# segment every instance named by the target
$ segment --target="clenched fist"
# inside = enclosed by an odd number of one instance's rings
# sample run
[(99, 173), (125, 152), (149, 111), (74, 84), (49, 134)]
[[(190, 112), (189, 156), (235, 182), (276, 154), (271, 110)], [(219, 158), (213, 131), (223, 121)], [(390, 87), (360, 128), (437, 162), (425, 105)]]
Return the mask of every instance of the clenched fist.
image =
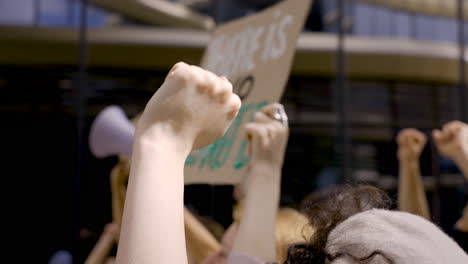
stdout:
[(442, 155), (446, 156), (451, 159), (456, 160), (460, 158), (464, 158), (468, 152), (468, 125), (462, 122), (458, 121), (453, 121), (444, 125), (443, 130), (433, 130), (433, 137), (439, 151)]
[(254, 122), (248, 123), (245, 127), (246, 134), (250, 141), (251, 156), (252, 158), (251, 163), (252, 165), (259, 164), (264, 164), (271, 167), (280, 168), (283, 166), (284, 154), (288, 139), (289, 131), (287, 123), (283, 123), (278, 120), (274, 119), (275, 111), (279, 111), (281, 116), (286, 116), (283, 106), (279, 104), (270, 104), (264, 108), (259, 112), (256, 113)]
[(138, 133), (144, 137), (158, 137), (162, 134), (171, 137), (176, 137), (178, 141), (192, 149), (196, 149), (212, 143), (223, 135), (239, 111), (241, 104), (239, 97), (232, 92), (232, 84), (224, 77), (220, 77), (203, 69), (180, 62), (173, 67), (167, 76), (163, 84), (147, 104), (138, 126)]
[(398, 147), (397, 156), (400, 161), (413, 161), (418, 160), (425, 145), (427, 141), (426, 136), (418, 130), (411, 128), (407, 128), (409, 129), (404, 129), (398, 134), (397, 139)]

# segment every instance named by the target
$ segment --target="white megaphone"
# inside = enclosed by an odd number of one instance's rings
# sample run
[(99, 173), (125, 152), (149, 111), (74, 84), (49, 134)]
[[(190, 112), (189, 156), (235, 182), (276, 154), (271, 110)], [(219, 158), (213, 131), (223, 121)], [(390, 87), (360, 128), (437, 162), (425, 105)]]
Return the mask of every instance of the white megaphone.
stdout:
[(123, 154), (129, 156), (131, 155), (133, 144), (135, 131), (135, 127), (131, 121), (126, 116), (121, 107), (113, 105), (107, 107), (100, 112), (93, 122), (89, 136), (89, 147), (94, 156), (98, 158), (104, 158), (109, 156)]

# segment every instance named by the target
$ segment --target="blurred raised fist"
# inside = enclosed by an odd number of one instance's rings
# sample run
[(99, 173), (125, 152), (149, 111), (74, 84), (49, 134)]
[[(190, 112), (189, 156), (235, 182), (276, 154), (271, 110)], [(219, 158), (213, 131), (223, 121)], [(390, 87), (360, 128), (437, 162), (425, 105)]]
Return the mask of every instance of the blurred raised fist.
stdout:
[(241, 104), (239, 97), (232, 92), (232, 84), (224, 77), (220, 77), (198, 67), (179, 62), (171, 69), (164, 82), (148, 103), (138, 125), (138, 134), (153, 137), (158, 137), (162, 134), (171, 137), (177, 137), (177, 141), (193, 149), (199, 148), (212, 143), (223, 135), (239, 111)]
[(458, 121), (452, 121), (443, 126), (442, 131), (437, 129), (433, 131), (433, 137), (439, 151), (442, 155), (446, 156), (451, 159), (466, 158), (468, 151), (468, 125), (462, 122)]
[(281, 168), (283, 164), (284, 156), (289, 134), (286, 114), (282, 105), (278, 104), (271, 104), (256, 113), (254, 122), (248, 123), (245, 127), (245, 131), (247, 136), (250, 141), (251, 159), (251, 164), (265, 164), (265, 165), (277, 168)]
[(407, 128), (400, 131), (397, 137), (397, 141), (398, 147), (397, 156), (400, 161), (406, 161), (410, 160), (411, 161), (418, 160), (425, 145), (427, 141), (427, 139), (425, 135), (419, 131), (415, 129), (411, 128)]

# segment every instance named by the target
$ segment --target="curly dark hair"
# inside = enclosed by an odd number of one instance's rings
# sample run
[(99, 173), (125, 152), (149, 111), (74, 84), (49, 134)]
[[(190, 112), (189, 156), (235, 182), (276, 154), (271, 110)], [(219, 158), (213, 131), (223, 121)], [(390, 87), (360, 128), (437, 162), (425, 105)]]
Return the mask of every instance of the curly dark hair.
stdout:
[[(350, 217), (358, 213), (376, 208), (381, 209), (389, 209), (392, 203), (391, 199), (382, 191), (375, 187), (363, 185), (354, 186), (350, 185), (346, 185), (321, 192), (316, 195), (311, 195), (303, 205), (303, 211), (306, 215), (315, 231), (307, 244), (293, 245), (289, 248), (287, 258), (284, 264), (323, 264), (327, 259), (331, 261), (343, 255), (350, 255), (345, 252), (340, 252), (333, 256), (329, 255), (326, 250), (327, 239), (331, 231), (338, 225)], [(357, 262), (364, 262), (371, 259), (376, 255), (381, 255), (386, 258), (381, 252), (373, 252), (371, 255), (364, 258), (356, 258), (352, 256)]]

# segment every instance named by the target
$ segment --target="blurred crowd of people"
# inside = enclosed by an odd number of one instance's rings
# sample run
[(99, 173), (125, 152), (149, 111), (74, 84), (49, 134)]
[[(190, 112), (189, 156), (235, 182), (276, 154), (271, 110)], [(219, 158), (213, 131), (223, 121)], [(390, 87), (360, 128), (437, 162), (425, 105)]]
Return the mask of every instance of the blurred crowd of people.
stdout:
[[(435, 147), (444, 160), (451, 160), (468, 180), (468, 124), (458, 121), (452, 121), (428, 135), (414, 128), (402, 129), (395, 140), (399, 148), (395, 154), (399, 162), (398, 195), (396, 200), (391, 198), (383, 191), (373, 186), (352, 184), (334, 186), (308, 194), (296, 208), (280, 206), (281, 183), (283, 166), (289, 134), (287, 113), (281, 104), (270, 104), (255, 115), (255, 120), (245, 125), (243, 134), (249, 141), (250, 167), (242, 182), (234, 187), (233, 198), (237, 203), (232, 209), (233, 223), (226, 229), (214, 220), (201, 215), (184, 204), (184, 163), (189, 152), (213, 143), (223, 135), (241, 107), (241, 100), (233, 91), (228, 79), (192, 65), (177, 63), (169, 72), (164, 83), (149, 101), (143, 113), (132, 120), (128, 141), (123, 143), (129, 149), (119, 155), (119, 161), (110, 174), (112, 200), (112, 221), (104, 227), (93, 249), (89, 253), (85, 263), (188, 263), (192, 264), (237, 263), (458, 263), (468, 263), (468, 203), (463, 210), (450, 212), (458, 219), (450, 228), (442, 228), (432, 219), (420, 167), (421, 153), (429, 141), (433, 141)], [(455, 43), (458, 39), (456, 18), (417, 13), (362, 1), (348, 1), (345, 10), (346, 33), (359, 36), (388, 37), (448, 42)], [(79, 15), (83, 2), (71, 0), (27, 1), (0, 0), (0, 24), (69, 27), (78, 27), (82, 22)], [(276, 0), (166, 0), (185, 5), (189, 10), (198, 12), (220, 24), (263, 10), (280, 1)], [(315, 0), (305, 25), (305, 31), (337, 32), (337, 1)], [(89, 27), (142, 26), (161, 27), (158, 23), (153, 24), (96, 6), (91, 1), (87, 16)], [(62, 249), (51, 256), (49, 264), (72, 263), (74, 255)], [(320, 178), (325, 182), (321, 186), (336, 182), (336, 173), (325, 172)], [(98, 236), (83, 229), (80, 237)]]
[[(161, 87), (150, 100), (141, 116), (134, 120), (136, 127), (132, 157), (121, 155), (119, 163), (112, 173), (112, 193), (113, 223), (108, 224), (85, 263), (323, 263), (468, 263), (468, 206), (461, 212), (452, 212), (460, 217), (451, 230), (443, 230), (430, 221), (430, 214), (420, 171), (420, 155), (428, 140), (426, 135), (413, 128), (403, 129), (397, 136), (399, 168), (398, 209), (393, 208), (395, 203), (383, 191), (371, 186), (360, 185), (338, 186), (307, 196), (299, 209), (279, 208), (281, 173), (289, 132), (286, 112), (280, 104), (268, 105), (255, 115), (255, 120), (244, 127), (245, 136), (249, 139), (250, 164), (248, 172), (242, 183), (236, 186), (233, 194), (238, 203), (233, 210), (234, 223), (224, 232), (218, 230), (214, 221), (204, 221), (185, 207), (183, 202), (184, 182), (183, 168), (185, 159), (192, 150), (208, 145), (222, 136), (240, 108), (241, 102), (227, 79), (194, 66), (179, 62), (172, 69)], [(468, 180), (468, 125), (454, 120), (431, 134), (440, 154), (453, 160)], [(117, 257), (112, 256), (112, 249), (118, 243)]]

